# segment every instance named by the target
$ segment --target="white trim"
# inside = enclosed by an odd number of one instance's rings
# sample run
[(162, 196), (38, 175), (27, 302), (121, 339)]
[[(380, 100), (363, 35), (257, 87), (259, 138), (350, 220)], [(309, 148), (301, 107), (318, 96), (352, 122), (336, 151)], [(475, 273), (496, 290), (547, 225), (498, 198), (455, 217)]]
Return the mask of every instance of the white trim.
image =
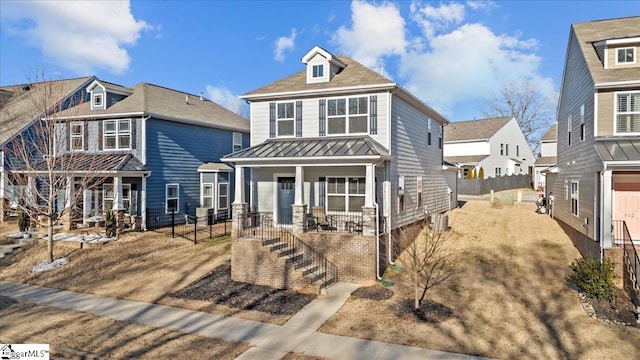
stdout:
[[(635, 136), (640, 135), (640, 131), (632, 132), (618, 132), (618, 128), (617, 124), (618, 120), (617, 116), (618, 114), (618, 96), (621, 94), (636, 94), (640, 95), (640, 90), (630, 90), (628, 91), (618, 91), (614, 92), (613, 117), (613, 134), (616, 136)], [(634, 114), (638, 113), (640, 117), (640, 112), (628, 112)]]
[[(169, 202), (168, 193), (168, 188), (171, 186), (176, 186), (177, 188), (177, 192), (176, 203), (176, 207), (175, 211), (178, 212), (179, 210), (180, 187), (179, 183), (169, 183), (165, 184), (165, 213), (170, 213), (168, 210), (168, 200)], [(174, 199), (173, 197), (170, 199)]]
[[(571, 181), (569, 184), (570, 188), (569, 189), (570, 210), (571, 214), (577, 217), (579, 217), (580, 213), (579, 208), (580, 199), (579, 194), (579, 181)], [(575, 198), (576, 204), (576, 211), (574, 214), (573, 209), (573, 202)], [(576, 188), (575, 197), (574, 199), (573, 184), (576, 184)]]
[[(370, 130), (369, 128), (370, 122), (369, 114), (370, 114), (370, 95), (354, 95), (350, 96), (328, 97), (326, 99), (326, 106), (325, 127), (327, 136), (345, 136), (362, 135), (369, 134)], [(341, 133), (329, 133), (329, 122), (330, 118), (335, 119), (343, 117), (340, 115), (329, 115), (329, 101), (333, 101), (332, 100), (336, 101), (341, 100), (345, 100), (345, 112), (344, 116), (345, 122), (345, 132)], [(367, 102), (367, 109), (366, 113), (362, 114), (349, 114), (349, 101), (352, 99), (359, 99), (364, 98)], [(362, 132), (349, 132), (350, 117), (355, 117), (366, 116), (366, 130)]]
[[(218, 210), (225, 209), (229, 209), (229, 205), (230, 201), (229, 200), (230, 196), (230, 192), (229, 181), (224, 182), (220, 182), (218, 178), (216, 182), (217, 184), (217, 196), (215, 197), (216, 201), (216, 211)], [(227, 201), (226, 207), (221, 207), (220, 204), (221, 192), (220, 188), (222, 185), (226, 185), (227, 190), (226, 191), (226, 203)], [(217, 179), (217, 174), (216, 177)]]
[[(146, 160), (147, 158), (146, 151), (147, 153), (147, 140), (146, 142), (147, 134), (147, 129), (146, 125), (149, 118), (150, 117), (146, 117), (142, 116), (141, 118), (140, 116), (141, 137), (139, 147), (141, 154), (140, 159), (143, 165), (147, 164)], [(135, 126), (138, 126), (137, 122)], [(137, 146), (135, 147), (138, 147), (138, 143)]]
[[(243, 149), (242, 133), (233, 131), (235, 132), (232, 132), (232, 152), (234, 152), (239, 151)], [(236, 142), (236, 135), (240, 136), (239, 137), (239, 143)], [(238, 144), (240, 148), (239, 150), (235, 150), (235, 149)], [(294, 123), (294, 129), (295, 127), (295, 121)]]
[(597, 89), (615, 88), (626, 87), (635, 87), (639, 85), (640, 85), (640, 81), (636, 80), (628, 80), (624, 81), (617, 81), (609, 82), (597, 83), (593, 85)]
[(598, 136), (599, 132), (598, 131), (598, 118), (599, 120), (598, 111), (598, 92), (594, 92), (594, 107), (593, 111), (594, 123), (594, 138)]
[(293, 157), (271, 158), (223, 158), (221, 161), (239, 163), (254, 163), (258, 164), (267, 163), (274, 163), (273, 166), (290, 166), (296, 164), (306, 163), (309, 162), (309, 166), (315, 166), (312, 164), (317, 163), (317, 166), (327, 166), (327, 162), (329, 162), (331, 166), (335, 166), (334, 161), (359, 163), (363, 162), (372, 163), (382, 160), (389, 160), (391, 156), (381, 155), (368, 155), (364, 156), (340, 157), (335, 156), (333, 157), (329, 156), (315, 157)]
[[(275, 102), (275, 132), (276, 138), (294, 138), (296, 134), (296, 100), (281, 101)], [(281, 119), (278, 116), (279, 111), (278, 110), (278, 106), (282, 104), (284, 105), (287, 104), (292, 104), (292, 117), (290, 118), (286, 117)], [(281, 135), (279, 132), (279, 122), (281, 121), (285, 122), (290, 121), (292, 122), (292, 133), (289, 135)], [(286, 108), (285, 111), (286, 113)]]
[(612, 39), (604, 40), (605, 45), (615, 45), (633, 43), (640, 42), (640, 36), (636, 36), (634, 37), (622, 38), (616, 39)]
[(250, 95), (244, 95), (240, 96), (241, 99), (250, 100), (258, 100), (267, 98), (286, 97), (294, 95), (300, 96), (307, 95), (327, 94), (335, 96), (342, 94), (351, 93), (355, 91), (372, 90), (390, 90), (398, 85), (395, 83), (385, 83), (383, 84), (362, 85), (333, 88), (329, 88), (305, 90), (278, 92), (262, 94)]
[[(200, 207), (207, 208), (214, 208), (215, 206), (214, 202), (215, 196), (214, 187), (215, 183), (206, 182), (208, 183), (201, 182), (200, 186)], [(210, 186), (211, 188), (211, 195), (207, 196), (205, 196), (204, 187), (206, 186)], [(210, 198), (211, 200), (211, 207), (206, 207), (204, 202), (205, 198)], [(202, 182), (202, 173), (201, 175), (201, 180)]]
[[(133, 137), (132, 124), (132, 118), (126, 118), (124, 119), (119, 119), (103, 120), (102, 143), (102, 151), (111, 151), (128, 150), (132, 150)], [(115, 148), (106, 148), (106, 136), (107, 138), (106, 129), (106, 122), (113, 122), (115, 125), (115, 133), (108, 136), (115, 136)], [(128, 122), (129, 126), (128, 137), (129, 135), (129, 147), (122, 147), (120, 144), (120, 135), (121, 137), (120, 128), (120, 122)], [(123, 132), (122, 135), (126, 135), (128, 133)]]
[[(354, 211), (349, 208), (349, 197), (352, 196), (362, 197), (364, 200), (364, 206), (368, 206), (367, 203), (367, 190), (366, 175), (364, 176), (346, 175), (348, 176), (326, 176), (325, 201), (325, 210), (333, 212), (342, 212), (351, 213), (358, 212), (358, 210)], [(345, 210), (333, 210), (329, 209), (328, 201), (329, 195), (338, 197), (342, 196), (345, 200)], [(329, 179), (344, 179), (345, 193), (329, 193)], [(364, 180), (363, 187), (365, 192), (362, 194), (356, 193), (352, 195), (349, 191), (350, 179), (358, 179), (358, 184), (360, 184), (359, 180), (362, 179)], [(371, 202), (373, 199), (373, 194), (371, 194)]]
[[(76, 152), (80, 151), (84, 151), (85, 143), (84, 144), (85, 138), (84, 140), (85, 128), (85, 123), (82, 121), (75, 121), (69, 123), (69, 139), (67, 139), (69, 146), (69, 151)], [(71, 141), (75, 138), (80, 138), (81, 140), (81, 145), (79, 149), (75, 149), (73, 146), (73, 141)], [(73, 133), (73, 127), (75, 126), (80, 126), (81, 131), (79, 135)]]

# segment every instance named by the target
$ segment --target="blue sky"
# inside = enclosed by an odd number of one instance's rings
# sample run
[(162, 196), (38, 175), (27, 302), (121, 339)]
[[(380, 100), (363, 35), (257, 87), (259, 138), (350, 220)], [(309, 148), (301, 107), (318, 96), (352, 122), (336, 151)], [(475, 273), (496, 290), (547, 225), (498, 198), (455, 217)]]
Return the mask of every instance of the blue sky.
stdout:
[(480, 106), (482, 101), (499, 90), (502, 84), (525, 79), (534, 82), (546, 96), (556, 96), (560, 86), (570, 23), (640, 14), (640, 1), (373, 1), (134, 1), (130, 2), (28, 1), (1, 0), (0, 5), (0, 85), (23, 84), (36, 69), (42, 68), (49, 79), (94, 75), (104, 80), (128, 86), (148, 82), (195, 94), (202, 92), (209, 98), (248, 117), (246, 105), (237, 96), (302, 70), (301, 57), (316, 44), (335, 54), (345, 54), (378, 71), (411, 91), (453, 121), (481, 118)]

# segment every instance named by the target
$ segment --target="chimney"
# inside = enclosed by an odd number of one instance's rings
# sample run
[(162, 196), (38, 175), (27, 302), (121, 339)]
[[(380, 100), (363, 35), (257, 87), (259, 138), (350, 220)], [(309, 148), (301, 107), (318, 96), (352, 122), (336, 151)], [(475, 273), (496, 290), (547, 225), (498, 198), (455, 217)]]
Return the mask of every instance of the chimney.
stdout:
[(189, 105), (189, 96), (187, 93), (185, 99), (187, 105)]
[(203, 92), (201, 92), (200, 95), (200, 100), (203, 101), (204, 100), (203, 96)]

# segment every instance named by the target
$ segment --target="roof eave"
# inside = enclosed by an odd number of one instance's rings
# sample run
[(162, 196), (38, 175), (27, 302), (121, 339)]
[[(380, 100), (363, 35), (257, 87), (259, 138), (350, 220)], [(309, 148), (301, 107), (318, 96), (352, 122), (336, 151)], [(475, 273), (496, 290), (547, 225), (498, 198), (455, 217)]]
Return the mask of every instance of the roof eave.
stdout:
[(362, 85), (345, 87), (312, 89), (311, 90), (293, 91), (279, 92), (259, 94), (249, 94), (241, 95), (240, 98), (250, 101), (255, 100), (262, 100), (284, 98), (288, 98), (296, 96), (302, 97), (304, 96), (321, 95), (326, 94), (337, 95), (362, 90), (390, 90), (397, 87), (397, 83), (385, 83), (381, 84)]

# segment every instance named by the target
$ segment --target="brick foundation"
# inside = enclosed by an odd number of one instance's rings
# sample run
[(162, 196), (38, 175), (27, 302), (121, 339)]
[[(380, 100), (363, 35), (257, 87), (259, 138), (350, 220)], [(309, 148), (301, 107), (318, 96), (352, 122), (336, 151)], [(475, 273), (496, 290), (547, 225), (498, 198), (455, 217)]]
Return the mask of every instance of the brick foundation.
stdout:
[(614, 269), (616, 277), (614, 281), (615, 286), (619, 288), (623, 288), (623, 279), (624, 259), (623, 248), (619, 247), (616, 247), (611, 249), (604, 249), (603, 253), (605, 258), (608, 258), (612, 260), (614, 264)]

